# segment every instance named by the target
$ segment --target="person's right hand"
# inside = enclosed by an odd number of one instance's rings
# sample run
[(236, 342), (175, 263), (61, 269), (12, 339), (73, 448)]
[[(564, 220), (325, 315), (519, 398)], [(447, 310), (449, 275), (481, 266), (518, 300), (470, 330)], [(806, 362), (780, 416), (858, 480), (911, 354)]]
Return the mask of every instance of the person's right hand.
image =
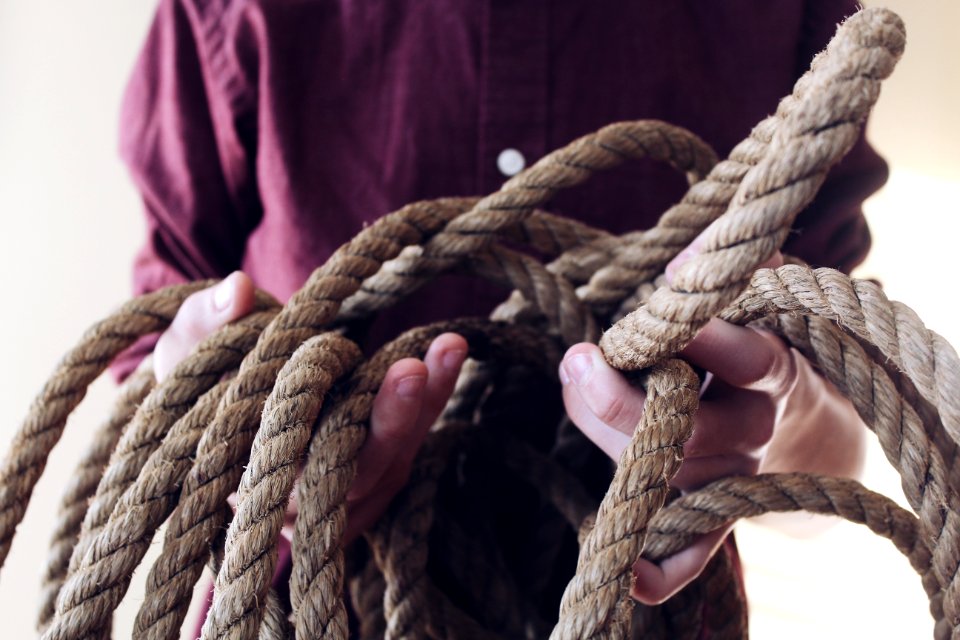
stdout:
[[(467, 351), (467, 343), (461, 336), (447, 332), (434, 339), (423, 360), (408, 358), (397, 361), (388, 370), (373, 405), (368, 436), (357, 457), (357, 475), (347, 497), (348, 515), (344, 543), (348, 543), (377, 520), (394, 496), (406, 482), (414, 457), (428, 430), (441, 412), (452, 392)], [(194, 293), (185, 300), (170, 326), (160, 337), (154, 352), (155, 377), (160, 381), (205, 338), (224, 325), (249, 313), (254, 304), (254, 286), (247, 274), (236, 272), (213, 287)], [(295, 504), (288, 508), (288, 524), (296, 514)]]

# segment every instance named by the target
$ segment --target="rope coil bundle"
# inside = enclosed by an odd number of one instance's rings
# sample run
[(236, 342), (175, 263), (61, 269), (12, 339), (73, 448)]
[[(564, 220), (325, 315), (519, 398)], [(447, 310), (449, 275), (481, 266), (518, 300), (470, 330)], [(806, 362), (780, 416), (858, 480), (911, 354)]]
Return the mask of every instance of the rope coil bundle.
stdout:
[[(960, 427), (958, 354), (904, 306), (887, 300), (880, 288), (833, 271), (795, 266), (755, 270), (783, 244), (796, 214), (811, 201), (829, 169), (849, 150), (904, 46), (903, 24), (891, 12), (873, 9), (852, 16), (772, 115), (719, 164), (708, 146), (686, 130), (655, 121), (614, 124), (548, 155), (483, 199), (445, 199), (411, 204), (370, 225), (333, 255), (284, 306), (259, 293), (253, 313), (210, 336), (159, 385), (153, 384), (148, 363), (129, 379), (65, 495), (45, 577), (38, 625), (45, 639), (109, 638), (112, 617), (159, 526), (167, 522), (162, 554), (151, 569), (134, 633), (137, 638), (178, 638), (194, 585), (208, 562), (216, 571), (214, 600), (202, 633), (205, 638), (348, 638), (347, 592), (362, 638), (639, 637), (695, 638), (704, 624), (717, 639), (746, 637), (744, 607), (728, 556), (720, 552), (697, 581), (661, 607), (634, 607), (629, 595), (632, 562), (641, 554), (655, 561), (676, 552), (696, 536), (748, 515), (798, 509), (840, 515), (890, 539), (922, 577), (939, 638), (960, 638), (960, 472), (956, 466)], [(680, 466), (698, 402), (699, 379), (675, 354), (713, 317), (764, 324), (806, 355), (853, 403), (900, 475), (912, 513), (851, 481), (797, 474), (725, 479), (669, 502), (669, 482)], [(409, 481), (359, 548), (341, 549), (348, 494), (376, 392), (391, 362), (423, 354), (432, 339), (446, 330), (466, 336), (471, 358), (443, 415), (427, 437)], [(0, 563), (4, 560), (35, 485), (71, 411), (115, 355), (144, 335), (165, 329), (186, 297), (211, 282), (175, 286), (131, 301), (87, 332), (43, 387), (0, 469)], [(598, 339), (609, 362), (624, 371), (645, 369), (648, 393), (642, 421), (605, 487), (587, 486), (598, 457), (566, 422), (546, 428), (525, 414), (520, 399), (532, 384), (551, 388), (564, 346)], [(640, 157), (667, 162), (687, 174), (691, 189), (651, 230), (616, 237), (537, 209), (561, 189), (581, 184), (594, 173)], [(366, 360), (346, 331), (437, 276), (454, 270), (479, 275), (514, 290), (488, 320), (456, 319), (409, 331)], [(270, 589), (286, 504), (299, 476), (289, 607)], [(668, 262), (703, 231), (703, 252), (680, 268), (668, 287), (659, 276)], [(520, 243), (551, 259), (548, 265), (514, 248)], [(234, 490), (239, 497), (235, 514), (225, 505)], [(518, 478), (527, 489), (502, 492)]]

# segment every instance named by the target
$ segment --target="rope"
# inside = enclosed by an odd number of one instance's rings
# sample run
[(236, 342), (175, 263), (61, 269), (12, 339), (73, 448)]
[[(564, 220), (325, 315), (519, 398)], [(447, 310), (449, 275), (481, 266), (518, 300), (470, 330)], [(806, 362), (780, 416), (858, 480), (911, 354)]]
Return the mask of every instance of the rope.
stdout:
[(40, 609), (38, 613), (37, 628), (41, 632), (46, 628), (55, 611), (56, 599), (67, 573), (72, 550), (78, 541), (89, 500), (94, 496), (101, 476), (118, 441), (142, 401), (155, 385), (152, 357), (147, 357), (125, 382), (119, 393), (111, 414), (94, 435), (93, 441), (73, 473), (69, 484), (65, 488), (58, 514), (59, 518), (50, 541), (50, 551), (44, 571)]
[(778, 111), (787, 111), (769, 144), (765, 157), (746, 173), (726, 213), (704, 232), (702, 252), (678, 269), (670, 287), (658, 289), (645, 306), (625, 317), (603, 337), (600, 344), (610, 363), (621, 369), (641, 369), (682, 349), (708, 321), (734, 299), (747, 282), (750, 274), (783, 244), (796, 214), (812, 200), (829, 170), (855, 143), (862, 123), (879, 93), (880, 80), (890, 75), (903, 50), (904, 36), (899, 18), (889, 13), (864, 11), (842, 25), (836, 36), (797, 83), (803, 103), (796, 105), (788, 98)]
[[(66, 634), (65, 627), (84, 633), (109, 623), (108, 615), (123, 597), (133, 573), (149, 546), (155, 530), (173, 508), (183, 473), (178, 471), (194, 452), (196, 436), (212, 416), (223, 385), (202, 402), (195, 402), (225, 374), (235, 369), (244, 353), (251, 348), (275, 311), (261, 311), (252, 314), (218, 332), (203, 342), (193, 354), (177, 365), (167, 378), (146, 397), (116, 449), (97, 489), (72, 556), (68, 576), (57, 602), (56, 617), (43, 637), (58, 638)], [(257, 306), (273, 306), (273, 302), (261, 296)]]
[(211, 285), (211, 282), (199, 282), (169, 288), (132, 300), (107, 319), (91, 327), (72, 350), (66, 354), (31, 406), (31, 410), (15, 435), (0, 470), (0, 567), (6, 558), (16, 528), (22, 519), (32, 492), (45, 466), (48, 455), (62, 434), (66, 418), (81, 401), (90, 383), (104, 370), (115, 356), (142, 336), (162, 330), (168, 326), (183, 300), (190, 294)]
[[(922, 577), (939, 638), (960, 638), (960, 406), (954, 396), (960, 374), (956, 352), (902, 304), (889, 301), (876, 285), (797, 265), (753, 271), (782, 245), (791, 224), (859, 134), (859, 128), (904, 47), (903, 27), (896, 15), (872, 8), (849, 19), (780, 106), (722, 161), (691, 132), (654, 120), (610, 125), (546, 156), (485, 198), (454, 198), (413, 203), (371, 224), (334, 254), (282, 308), (258, 293), (257, 311), (214, 334), (153, 389), (143, 369), (128, 383), (68, 490), (51, 550), (38, 624), (45, 639), (109, 638), (111, 618), (156, 531), (166, 522), (163, 551), (151, 570), (133, 634), (138, 638), (176, 638), (194, 585), (208, 562), (216, 573), (214, 600), (203, 629), (203, 639), (348, 638), (352, 611), (361, 638), (697, 638), (704, 628), (717, 638), (746, 637), (745, 607), (728, 553), (717, 553), (701, 577), (660, 607), (634, 607), (629, 595), (635, 558), (657, 561), (736, 519), (770, 511), (803, 509), (842, 516), (890, 539)], [(714, 317), (771, 328), (812, 361), (852, 402), (901, 476), (912, 514), (851, 481), (800, 475), (728, 478), (679, 498), (669, 487), (693, 428), (700, 380), (676, 355), (706, 321)], [(408, 482), (360, 546), (343, 549), (347, 499), (377, 391), (392, 361), (422, 355), (433, 338), (446, 330), (465, 335), (471, 350), (453, 397), (419, 453)], [(187, 295), (211, 283), (195, 283), (140, 297), (88, 331), (43, 387), (0, 469), (0, 562), (5, 557), (30, 495), (70, 412), (113, 357), (140, 336), (165, 329)], [(566, 345), (597, 338), (610, 362), (622, 370), (641, 370), (647, 393), (643, 419), (615, 467), (548, 409), (557, 403), (556, 366)], [(639, 157), (663, 161), (687, 174), (691, 189), (652, 229), (618, 237), (537, 209), (559, 191), (582, 183), (595, 173)], [(410, 330), (368, 358), (342, 333), (413, 292), (433, 277), (453, 271), (484, 277), (513, 291), (488, 320), (459, 319)], [(270, 589), (283, 515), (299, 473), (289, 605)], [(663, 267), (698, 234), (704, 251), (681, 267), (667, 287)], [(236, 515), (225, 506), (232, 491), (239, 493)], [(597, 328), (619, 319), (601, 338)]]
[(297, 462), (309, 443), (312, 425), (318, 416), (323, 398), (334, 382), (355, 366), (361, 358), (360, 348), (338, 334), (322, 334), (303, 343), (284, 366), (263, 411), (263, 422), (251, 449), (250, 462), (242, 476), (238, 493), (238, 510), (226, 535), (227, 554), (217, 576), (215, 595), (203, 632), (203, 638), (240, 637), (256, 635), (263, 613), (258, 603), (265, 599), (276, 562), (276, 545), (283, 523), (287, 502), (297, 476)]
[(786, 265), (777, 270), (762, 269), (753, 274), (749, 287), (734, 304), (737, 312), (725, 313), (722, 317), (733, 322), (743, 322), (775, 312), (793, 312), (812, 313), (837, 322), (864, 342), (875, 346), (895, 369), (902, 371), (915, 385), (922, 398), (933, 406), (942, 420), (942, 425), (955, 444), (960, 442), (960, 401), (954, 391), (960, 387), (960, 361), (955, 350), (943, 337), (928, 329), (917, 315), (907, 305), (889, 300), (875, 282), (853, 279), (833, 269), (807, 269), (793, 265)]

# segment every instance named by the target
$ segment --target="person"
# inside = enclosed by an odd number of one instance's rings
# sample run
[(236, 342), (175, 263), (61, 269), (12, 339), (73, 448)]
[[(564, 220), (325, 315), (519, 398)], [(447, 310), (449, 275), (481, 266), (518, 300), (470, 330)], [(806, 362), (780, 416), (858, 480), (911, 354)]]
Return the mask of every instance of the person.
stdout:
[[(856, 10), (856, 2), (827, 0), (750, 1), (711, 3), (505, 1), (394, 3), (268, 0), (162, 0), (127, 91), (122, 114), (121, 154), (146, 202), (147, 238), (133, 269), (137, 294), (194, 278), (227, 277), (220, 284), (191, 297), (156, 345), (156, 371), (160, 378), (204, 336), (250, 310), (254, 284), (285, 301), (329, 254), (371, 220), (416, 199), (488, 192), (548, 151), (613, 121), (656, 117), (692, 129), (724, 155), (785, 96), (842, 19)], [(860, 472), (865, 438), (853, 409), (800, 355), (769, 334), (713, 321), (683, 353), (683, 358), (712, 373), (675, 486), (686, 491), (725, 475), (774, 471), (807, 471), (852, 476)], [(462, 338), (448, 333), (435, 340), (423, 360), (405, 359), (392, 365), (375, 402), (370, 434), (358, 461), (358, 476), (349, 498), (348, 535), (353, 537), (374, 521), (403, 482), (422, 439), (451, 392), (468, 347)], [(798, 219), (785, 250), (815, 264), (849, 270), (864, 258), (870, 239), (859, 204), (886, 179), (886, 166), (862, 138)], [(596, 345), (580, 344), (568, 350), (559, 369), (565, 408), (575, 425), (615, 460), (639, 421), (644, 395), (606, 364)], [(555, 197), (551, 208), (616, 233), (649, 226), (684, 191), (683, 179), (664, 167), (641, 161)], [(446, 317), (487, 313), (504, 294), (472, 281), (446, 279), (402, 304), (399, 312), (370, 328), (374, 341), (424, 322), (441, 308)], [(638, 560), (633, 596), (644, 603), (659, 603), (696, 576), (729, 532), (717, 531), (659, 565)], [(141, 344), (115, 369), (122, 376), (150, 344)], [(668, 274), (697, 250), (696, 242), (668, 267)]]

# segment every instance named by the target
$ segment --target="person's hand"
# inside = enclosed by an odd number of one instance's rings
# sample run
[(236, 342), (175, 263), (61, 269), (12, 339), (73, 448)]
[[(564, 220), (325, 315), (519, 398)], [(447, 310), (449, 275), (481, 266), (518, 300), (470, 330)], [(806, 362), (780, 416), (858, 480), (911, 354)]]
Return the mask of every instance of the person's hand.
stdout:
[[(415, 455), (427, 432), (442, 410), (452, 392), (467, 351), (467, 343), (460, 335), (447, 333), (434, 339), (423, 360), (409, 358), (397, 361), (388, 369), (380, 390), (374, 401), (367, 440), (358, 455), (357, 475), (348, 495), (348, 514), (344, 543), (349, 542), (375, 522), (397, 492), (405, 483)], [(159, 338), (154, 355), (154, 368), (157, 379), (162, 380), (199, 342), (222, 326), (249, 313), (253, 309), (254, 285), (245, 273), (235, 272), (215, 286), (195, 293), (186, 299), (170, 326)], [(286, 533), (296, 513), (295, 504), (290, 504)]]
[[(684, 446), (684, 460), (671, 485), (688, 492), (725, 476), (755, 474), (760, 469), (771, 472), (804, 471), (855, 476), (863, 462), (863, 430), (851, 405), (812, 369), (805, 359), (772, 334), (713, 319), (681, 354), (686, 361), (712, 373), (701, 398), (693, 435)], [(613, 459), (618, 460), (642, 417), (645, 394), (607, 364), (598, 346), (584, 343), (570, 347), (559, 368), (567, 414), (584, 433)], [(703, 536), (689, 548), (657, 564), (641, 559), (634, 564), (635, 581), (631, 596), (646, 604), (660, 604), (698, 576), (729, 532), (728, 527)], [(694, 245), (668, 267), (668, 279), (678, 264), (697, 251)], [(783, 262), (779, 256), (765, 267)]]

